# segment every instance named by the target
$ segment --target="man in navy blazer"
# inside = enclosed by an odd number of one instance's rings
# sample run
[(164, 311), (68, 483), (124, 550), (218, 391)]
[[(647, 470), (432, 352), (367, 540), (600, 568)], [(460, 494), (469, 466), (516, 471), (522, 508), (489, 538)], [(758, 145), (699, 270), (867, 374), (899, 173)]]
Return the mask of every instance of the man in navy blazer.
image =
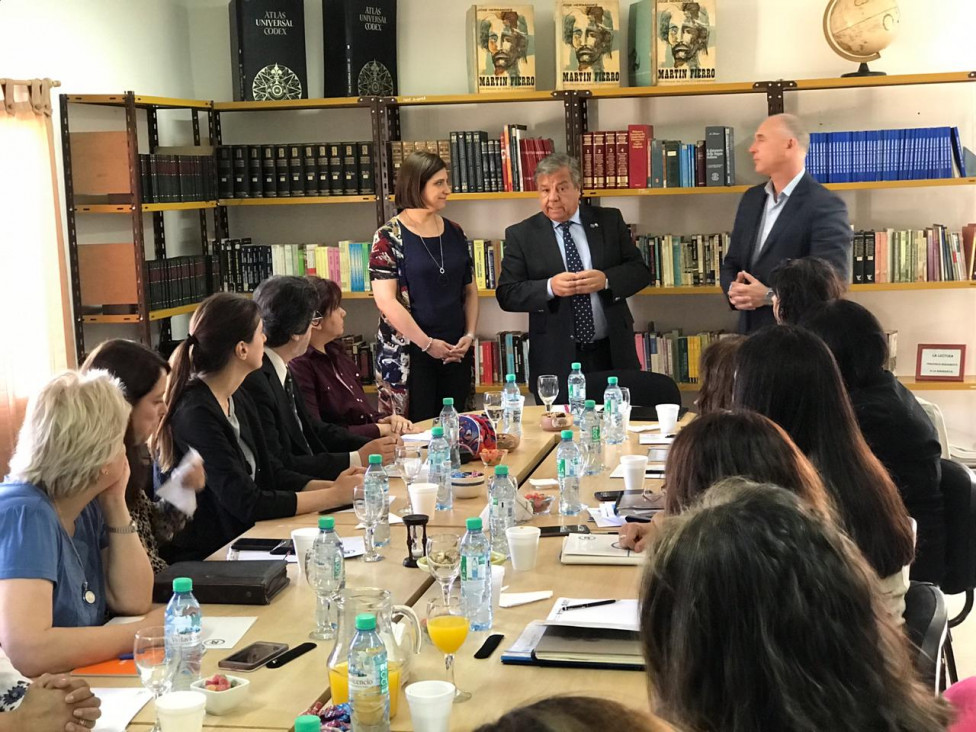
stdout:
[(640, 368), (634, 341), (633, 320), (625, 299), (650, 284), (650, 275), (618, 209), (580, 206), (582, 175), (577, 161), (566, 154), (553, 154), (540, 162), (535, 173), (541, 212), (506, 229), (504, 255), (495, 295), (503, 311), (529, 312), (529, 360), (530, 386), (535, 393), (538, 374), (557, 374), (563, 396), (571, 363), (580, 361), (584, 372)]
[(796, 116), (786, 114), (769, 116), (759, 127), (749, 148), (757, 173), (770, 177), (768, 183), (750, 188), (742, 197), (737, 211), (729, 249), (721, 267), (721, 285), (729, 300), (731, 307), (740, 311), (739, 331), (748, 333), (775, 321), (772, 309), (772, 291), (766, 284), (773, 268), (784, 260), (816, 256), (831, 263), (844, 283), (850, 281), (852, 232), (845, 204), (837, 195), (827, 190), (805, 171), (804, 162), (809, 143), (809, 136)]

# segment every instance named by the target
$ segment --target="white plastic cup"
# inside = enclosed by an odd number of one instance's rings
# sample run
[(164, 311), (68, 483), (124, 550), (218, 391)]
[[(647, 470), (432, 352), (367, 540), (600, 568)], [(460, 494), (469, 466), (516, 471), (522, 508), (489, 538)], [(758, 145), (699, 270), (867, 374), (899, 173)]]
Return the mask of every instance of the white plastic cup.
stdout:
[(319, 529), (315, 527), (306, 527), (292, 530), (291, 535), (294, 546), (299, 572), (299, 578), (304, 577), (305, 565), (306, 557), (311, 550), (315, 539), (319, 533)]
[(642, 491), (648, 459), (646, 455), (622, 455), (620, 459), (620, 463), (622, 470), (625, 489), (629, 491)]
[(433, 518), (435, 511), (437, 494), (439, 487), (437, 483), (421, 483), (417, 482), (410, 485), (408, 489), (413, 514), (422, 514)]
[(161, 732), (201, 732), (205, 715), (206, 697), (203, 693), (195, 691), (176, 691), (163, 694), (156, 701), (156, 710)]
[(537, 526), (516, 526), (506, 529), (506, 536), (509, 544), (512, 566), (515, 571), (526, 571), (534, 569), (536, 565), (541, 531)]
[(405, 687), (404, 692), (410, 709), (411, 721), (414, 729), (418, 732), (448, 732), (450, 719), (456, 690), (454, 685), (448, 682), (439, 680), (427, 680), (413, 683)]
[(497, 613), (500, 605), (500, 599), (501, 589), (504, 583), (505, 567), (500, 565), (491, 565), (491, 577), (492, 605), (493, 613)]
[(656, 410), (661, 434), (667, 435), (673, 432), (677, 424), (680, 405), (674, 404), (660, 404), (656, 406)]

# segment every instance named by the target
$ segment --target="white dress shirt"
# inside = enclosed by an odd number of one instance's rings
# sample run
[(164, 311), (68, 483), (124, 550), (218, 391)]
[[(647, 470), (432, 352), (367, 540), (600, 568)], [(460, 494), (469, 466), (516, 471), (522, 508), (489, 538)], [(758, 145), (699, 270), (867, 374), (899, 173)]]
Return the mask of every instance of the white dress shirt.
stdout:
[[(585, 270), (593, 269), (591, 253), (584, 227), (581, 221), (579, 207), (569, 220), (571, 222), (570, 233), (576, 247)], [(590, 293), (590, 300), (593, 312), (594, 328), (594, 340), (601, 340), (607, 337), (607, 323), (602, 303), (597, 293)], [(563, 239), (562, 222), (551, 221), (559, 251), (567, 272), (565, 245)], [(550, 278), (547, 282), (547, 289), (549, 300), (555, 297), (553, 292)], [(605, 288), (609, 286), (608, 281)]]
[(761, 224), (759, 230), (759, 237), (752, 256), (752, 264), (757, 260), (773, 227), (783, 210), (791, 194), (806, 172), (804, 168), (789, 182), (777, 196), (774, 189), (772, 181), (768, 181), (765, 187), (766, 197)]

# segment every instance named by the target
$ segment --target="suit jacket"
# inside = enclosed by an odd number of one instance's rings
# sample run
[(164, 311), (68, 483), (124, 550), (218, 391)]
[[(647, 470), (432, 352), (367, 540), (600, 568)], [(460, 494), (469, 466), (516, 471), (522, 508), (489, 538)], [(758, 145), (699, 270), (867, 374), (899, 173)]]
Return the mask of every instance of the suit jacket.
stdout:
[[(574, 324), (570, 297), (548, 297), (547, 282), (549, 278), (566, 270), (558, 245), (551, 220), (541, 212), (506, 229), (504, 254), (495, 297), (504, 311), (529, 313), (530, 374), (556, 374), (564, 386), (572, 362), (576, 360), (576, 348), (573, 340)], [(640, 369), (633, 334), (633, 318), (625, 299), (650, 284), (650, 274), (631, 238), (619, 210), (580, 205), (580, 217), (590, 248), (593, 268), (605, 272), (610, 286), (599, 293), (606, 317), (613, 369)]]
[[(234, 396), (235, 414), (240, 425), (241, 437), (253, 453), (256, 465), (254, 480), (233, 429), (209, 387), (203, 381), (191, 380), (173, 410), (171, 420), (175, 455), (178, 462), (191, 446), (196, 449), (204, 459), (207, 485), (197, 497), (197, 511), (184, 529), (175, 535), (171, 544), (162, 547), (161, 553), (165, 561), (202, 560), (261, 520), (293, 516), (297, 506), (296, 494), (311, 478), (285, 468), (268, 449), (255, 406), (248, 396), (239, 390)], [(157, 476), (157, 485), (161, 484), (162, 476)]]
[[(805, 173), (788, 199), (768, 236), (756, 262), (752, 264), (752, 256), (756, 246), (766, 199), (765, 184), (752, 187), (742, 197), (736, 215), (729, 249), (721, 267), (721, 288), (727, 294), (739, 271), (749, 272), (761, 282), (768, 284), (771, 270), (785, 260), (806, 257), (819, 257), (831, 263), (844, 282), (850, 281), (851, 244), (853, 235), (845, 204), (837, 195), (823, 187), (809, 173)], [(753, 311), (740, 311), (739, 330), (744, 334), (775, 321), (771, 307), (765, 306)]]
[[(349, 453), (365, 445), (370, 440), (354, 435), (344, 428), (321, 422), (309, 413), (299, 386), (295, 383), (295, 401), (302, 427), (300, 429), (289, 404), (289, 398), (269, 357), (265, 355), (262, 367), (246, 377), (239, 390), (247, 393), (256, 406), (267, 444), (287, 468), (318, 478), (331, 480), (349, 466)], [(311, 452), (305, 449), (306, 441)]]

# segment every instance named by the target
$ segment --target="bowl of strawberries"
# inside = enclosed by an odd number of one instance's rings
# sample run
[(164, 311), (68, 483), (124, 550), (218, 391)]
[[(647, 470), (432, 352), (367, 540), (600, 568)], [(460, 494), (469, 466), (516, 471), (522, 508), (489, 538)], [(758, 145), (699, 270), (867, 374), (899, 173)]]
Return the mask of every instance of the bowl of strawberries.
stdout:
[(539, 492), (528, 492), (523, 497), (531, 503), (534, 515), (545, 515), (549, 513), (555, 496), (546, 494)]
[(191, 688), (202, 693), (206, 696), (206, 712), (213, 715), (222, 715), (237, 707), (244, 699), (248, 693), (249, 680), (239, 677), (226, 675), (218, 673), (210, 677), (192, 683)]

